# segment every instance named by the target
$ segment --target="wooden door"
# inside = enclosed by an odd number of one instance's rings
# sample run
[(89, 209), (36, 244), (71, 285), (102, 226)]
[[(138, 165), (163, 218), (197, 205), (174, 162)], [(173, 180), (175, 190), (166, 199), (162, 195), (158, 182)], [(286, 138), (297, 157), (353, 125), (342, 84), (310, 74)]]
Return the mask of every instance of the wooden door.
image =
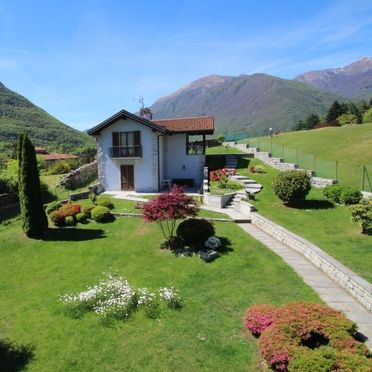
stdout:
[(121, 165), (121, 190), (125, 191), (129, 191), (134, 190), (134, 166), (132, 165)]

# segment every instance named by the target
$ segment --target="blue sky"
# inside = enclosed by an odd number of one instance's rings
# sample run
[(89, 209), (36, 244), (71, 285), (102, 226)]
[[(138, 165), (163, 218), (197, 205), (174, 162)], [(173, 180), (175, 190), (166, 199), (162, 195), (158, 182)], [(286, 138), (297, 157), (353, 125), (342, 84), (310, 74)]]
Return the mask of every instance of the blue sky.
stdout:
[(151, 105), (157, 98), (166, 95), (200, 77), (211, 74), (234, 75), (262, 72), (286, 78), (292, 78), (305, 71), (342, 66), (362, 57), (372, 55), (372, 0), (303, 1), (203, 0), (178, 1), (108, 0), (76, 1), (36, 0), (0, 0), (0, 81), (10, 88), (25, 96), (65, 123), (82, 130), (91, 127), (122, 108), (135, 112), (139, 109), (138, 98), (143, 95), (146, 105)]

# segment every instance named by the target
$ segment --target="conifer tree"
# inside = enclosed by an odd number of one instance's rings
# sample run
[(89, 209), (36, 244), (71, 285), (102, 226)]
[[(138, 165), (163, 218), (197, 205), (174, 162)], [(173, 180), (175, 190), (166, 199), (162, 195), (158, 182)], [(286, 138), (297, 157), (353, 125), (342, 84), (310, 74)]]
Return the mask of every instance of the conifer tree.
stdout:
[(19, 189), (19, 199), (21, 212), (22, 228), (26, 235), (31, 238), (40, 238), (48, 225), (47, 218), (42, 203), (40, 182), (35, 152), (34, 147), (26, 134), (21, 134), (19, 137), (17, 152), (19, 169), (18, 177)]
[(326, 119), (327, 123), (337, 119), (338, 117), (344, 113), (344, 111), (342, 107), (338, 102), (339, 101), (334, 101), (327, 113)]

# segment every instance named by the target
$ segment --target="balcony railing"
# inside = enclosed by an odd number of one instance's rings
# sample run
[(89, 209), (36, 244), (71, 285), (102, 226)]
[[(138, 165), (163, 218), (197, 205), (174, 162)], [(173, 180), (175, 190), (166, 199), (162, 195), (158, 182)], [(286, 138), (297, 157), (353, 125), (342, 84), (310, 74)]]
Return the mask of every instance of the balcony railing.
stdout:
[(142, 157), (142, 147), (141, 145), (138, 145), (134, 146), (130, 146), (122, 147), (118, 146), (110, 147), (109, 149), (111, 159), (112, 158), (127, 158)]

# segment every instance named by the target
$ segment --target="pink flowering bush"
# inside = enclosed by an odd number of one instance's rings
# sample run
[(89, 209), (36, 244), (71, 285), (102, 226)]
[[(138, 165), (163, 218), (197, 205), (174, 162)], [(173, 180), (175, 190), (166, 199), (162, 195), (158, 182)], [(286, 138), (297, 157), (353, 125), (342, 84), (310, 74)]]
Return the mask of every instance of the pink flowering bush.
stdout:
[(229, 179), (231, 175), (235, 175), (236, 174), (236, 170), (235, 169), (221, 168), (223, 169), (218, 169), (214, 171), (210, 172), (210, 180), (212, 181), (216, 181), (218, 182), (220, 187), (222, 188), (226, 188), (227, 186), (228, 179)]
[(296, 370), (295, 365), (310, 366), (300, 370), (309, 371), (316, 370), (317, 366), (328, 364), (329, 349), (332, 354), (332, 371), (340, 370), (337, 366), (357, 361), (361, 365), (367, 365), (372, 367), (371, 353), (365, 345), (354, 338), (356, 331), (356, 325), (341, 313), (325, 305), (299, 302), (282, 305), (278, 308), (268, 305), (254, 305), (246, 311), (244, 319), (244, 326), (251, 331), (254, 335), (259, 336), (259, 350), (261, 355), (274, 370), (279, 371)]

